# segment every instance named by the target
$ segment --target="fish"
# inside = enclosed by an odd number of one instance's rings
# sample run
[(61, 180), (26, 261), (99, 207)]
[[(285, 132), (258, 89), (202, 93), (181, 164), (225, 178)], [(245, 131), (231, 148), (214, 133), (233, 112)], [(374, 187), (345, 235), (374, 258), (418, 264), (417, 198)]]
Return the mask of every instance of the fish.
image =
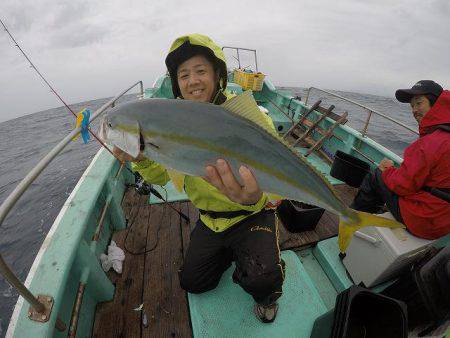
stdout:
[(185, 100), (153, 98), (130, 102), (119, 105), (109, 111), (102, 121), (99, 134), (107, 144), (115, 146), (135, 158), (141, 152), (147, 157), (166, 167), (175, 184), (181, 186), (180, 174), (204, 177), (206, 165), (214, 165), (219, 158), (226, 160), (229, 164), (234, 175), (239, 180), (238, 168), (243, 165), (249, 168), (255, 177), (261, 190), (269, 194), (318, 206), (339, 216), (339, 230), (338, 241), (341, 252), (345, 252), (355, 231), (366, 226), (376, 226), (393, 228), (404, 227), (400, 222), (368, 213), (354, 210), (345, 204), (325, 177), (310, 164), (273, 129), (259, 108), (250, 90), (245, 92), (219, 105)]

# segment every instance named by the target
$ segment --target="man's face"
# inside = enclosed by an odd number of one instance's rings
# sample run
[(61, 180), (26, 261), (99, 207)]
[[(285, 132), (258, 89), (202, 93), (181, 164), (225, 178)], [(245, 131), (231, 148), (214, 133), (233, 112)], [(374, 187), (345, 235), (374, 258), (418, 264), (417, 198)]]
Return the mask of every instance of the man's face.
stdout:
[(184, 62), (178, 67), (177, 74), (177, 79), (181, 94), (184, 99), (201, 102), (210, 102), (216, 90), (219, 75), (215, 72), (212, 64), (203, 56), (197, 55)]
[(431, 108), (430, 103), (427, 97), (423, 95), (415, 95), (411, 100), (410, 105), (411, 103), (412, 112), (417, 122), (420, 123), (420, 122), (425, 115)]

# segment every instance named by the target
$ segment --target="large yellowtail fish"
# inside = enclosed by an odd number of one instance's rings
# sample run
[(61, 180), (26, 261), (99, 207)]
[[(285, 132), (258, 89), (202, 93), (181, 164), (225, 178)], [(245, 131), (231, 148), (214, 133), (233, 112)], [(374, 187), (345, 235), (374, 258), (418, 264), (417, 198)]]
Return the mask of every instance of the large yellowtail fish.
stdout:
[(236, 178), (240, 177), (237, 171), (242, 164), (248, 166), (255, 176), (262, 191), (321, 207), (339, 216), (339, 246), (342, 253), (347, 248), (355, 231), (365, 226), (376, 226), (396, 228), (404, 226), (395, 221), (348, 208), (325, 178), (271, 129), (264, 115), (260, 111), (250, 91), (230, 99), (220, 106), (211, 104), (184, 100), (156, 99), (148, 99), (123, 104), (114, 108), (108, 112), (101, 126), (101, 135), (107, 143), (115, 146), (135, 157), (139, 154), (142, 141), (144, 155), (168, 168), (191, 176), (205, 176), (205, 165), (214, 165), (218, 157), (228, 161)]

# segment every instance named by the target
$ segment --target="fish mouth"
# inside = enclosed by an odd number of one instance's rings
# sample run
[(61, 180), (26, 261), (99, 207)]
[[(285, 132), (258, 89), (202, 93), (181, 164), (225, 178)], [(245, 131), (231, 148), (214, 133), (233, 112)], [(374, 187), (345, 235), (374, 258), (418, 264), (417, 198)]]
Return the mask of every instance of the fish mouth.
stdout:
[(99, 133), (99, 137), (106, 143), (113, 146), (118, 148), (135, 158), (138, 157), (141, 150), (141, 129), (137, 121), (132, 123), (120, 124), (111, 123), (106, 116), (100, 125)]
[(102, 120), (100, 124), (99, 129), (97, 134), (101, 141), (105, 142), (106, 144), (107, 140), (107, 136), (108, 122), (106, 116), (102, 119)]

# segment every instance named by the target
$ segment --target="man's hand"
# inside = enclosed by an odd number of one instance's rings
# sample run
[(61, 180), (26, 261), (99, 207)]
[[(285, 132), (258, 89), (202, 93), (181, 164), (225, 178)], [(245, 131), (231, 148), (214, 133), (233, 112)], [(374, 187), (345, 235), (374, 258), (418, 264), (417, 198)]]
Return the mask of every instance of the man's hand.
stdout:
[(114, 146), (113, 150), (113, 154), (122, 162), (128, 161), (133, 162), (138, 162), (144, 160), (145, 158), (142, 153), (139, 154), (137, 158), (135, 158), (118, 148)]
[(382, 159), (378, 165), (378, 168), (382, 171), (383, 171), (389, 168), (394, 166), (394, 164), (392, 160), (385, 158), (383, 160)]
[(252, 173), (247, 167), (243, 166), (239, 167), (239, 173), (243, 183), (242, 187), (233, 174), (227, 162), (222, 159), (218, 159), (215, 166), (206, 166), (206, 170), (207, 176), (203, 178), (214, 186), (232, 201), (240, 204), (247, 205), (255, 204), (260, 200), (262, 193), (255, 178)]

